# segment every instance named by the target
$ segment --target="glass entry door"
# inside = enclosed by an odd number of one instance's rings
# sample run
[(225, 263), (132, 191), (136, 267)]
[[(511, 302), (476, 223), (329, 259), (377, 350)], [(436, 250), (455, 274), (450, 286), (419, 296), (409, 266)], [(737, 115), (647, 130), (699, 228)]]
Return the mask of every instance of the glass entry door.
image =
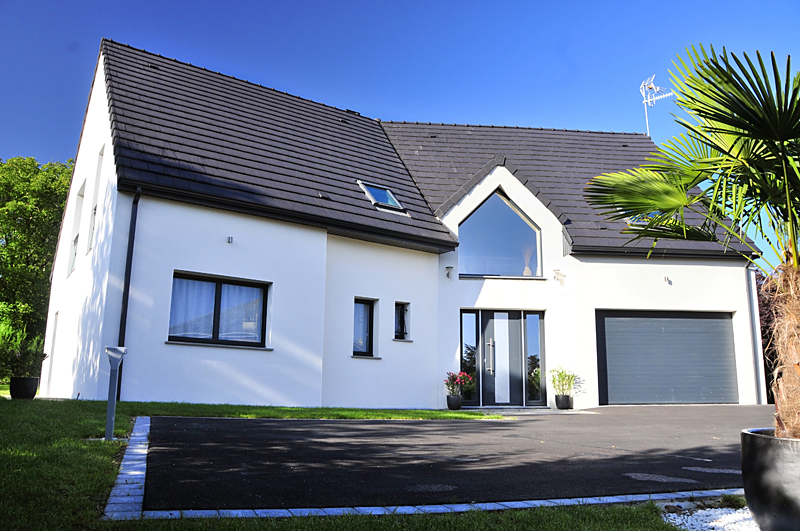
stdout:
[(532, 312), (489, 310), (463, 310), (461, 317), (461, 370), (471, 375), (475, 383), (474, 388), (464, 390), (464, 404), (475, 406), (518, 406), (543, 404), (541, 355), (541, 314)]
[(483, 338), (482, 390), (484, 406), (499, 405), (523, 406), (522, 350), (521, 311), (503, 312), (481, 311), (481, 327)]

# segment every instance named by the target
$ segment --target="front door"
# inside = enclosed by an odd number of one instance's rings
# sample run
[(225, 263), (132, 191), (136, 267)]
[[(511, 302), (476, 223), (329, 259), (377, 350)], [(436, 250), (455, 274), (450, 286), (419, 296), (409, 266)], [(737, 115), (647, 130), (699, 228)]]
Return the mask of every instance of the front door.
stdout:
[(482, 351), (482, 384), (483, 406), (497, 405), (523, 406), (523, 372), (521, 311), (481, 311)]
[[(463, 310), (461, 318), (461, 370), (473, 376), (475, 383), (474, 388), (464, 391), (464, 404), (475, 406), (523, 406), (525, 396), (525, 383), (524, 328), (521, 311)], [(537, 338), (535, 348), (538, 361), (539, 347)], [(525, 318), (533, 316), (526, 313)], [(538, 316), (536, 325), (538, 331)]]

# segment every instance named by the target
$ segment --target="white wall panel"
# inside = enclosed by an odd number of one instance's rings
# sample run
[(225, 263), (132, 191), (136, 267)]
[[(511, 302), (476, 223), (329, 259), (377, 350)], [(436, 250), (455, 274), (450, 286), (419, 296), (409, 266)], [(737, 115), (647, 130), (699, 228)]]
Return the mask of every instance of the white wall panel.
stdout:
[[(327, 274), (325, 301), (325, 330), (323, 384), (323, 405), (330, 406), (437, 408), (444, 391), (444, 373), (438, 370), (438, 306), (437, 255), (413, 251), (338, 237), (331, 235), (328, 239)], [(374, 354), (381, 359), (352, 358), (354, 306), (354, 298), (375, 299)], [(410, 303), (411, 341), (394, 341), (394, 305), (396, 301)]]

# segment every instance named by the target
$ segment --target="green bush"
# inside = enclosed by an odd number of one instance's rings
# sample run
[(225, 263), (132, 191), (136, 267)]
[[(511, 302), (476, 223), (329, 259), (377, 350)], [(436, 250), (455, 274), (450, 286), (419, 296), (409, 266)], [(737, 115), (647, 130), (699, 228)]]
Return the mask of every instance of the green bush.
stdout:
[(4, 380), (12, 376), (29, 377), (36, 377), (40, 375), (42, 363), (46, 357), (43, 351), (43, 339), (39, 336), (32, 338), (28, 338), (25, 330), (15, 329), (7, 322), (0, 322), (0, 380)]
[(552, 385), (557, 395), (571, 395), (576, 376), (575, 374), (561, 367), (557, 369), (550, 371)]

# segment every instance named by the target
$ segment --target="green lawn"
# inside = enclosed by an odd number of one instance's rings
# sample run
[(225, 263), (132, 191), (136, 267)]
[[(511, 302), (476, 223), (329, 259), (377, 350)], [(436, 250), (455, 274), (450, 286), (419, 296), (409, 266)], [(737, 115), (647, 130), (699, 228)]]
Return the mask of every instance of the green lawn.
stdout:
[(9, 383), (0, 383), (0, 397), (6, 396), (10, 396), (9, 385)]
[[(656, 507), (595, 507), (545, 508), (533, 510), (434, 516), (428, 515), (375, 517), (299, 518), (282, 520), (248, 519), (117, 522), (100, 521), (100, 516), (115, 479), (125, 443), (95, 440), (103, 435), (106, 403), (96, 401), (14, 401), (0, 397), (0, 528), (11, 529), (238, 529), (325, 530), (329, 529), (376, 530), (537, 529), (656, 530), (673, 528), (663, 523)], [(174, 415), (255, 418), (352, 418), (385, 419), (484, 418), (480, 413), (472, 412), (290, 408), (160, 403), (120, 402), (117, 411), (115, 436), (123, 437), (130, 433), (134, 415)]]

